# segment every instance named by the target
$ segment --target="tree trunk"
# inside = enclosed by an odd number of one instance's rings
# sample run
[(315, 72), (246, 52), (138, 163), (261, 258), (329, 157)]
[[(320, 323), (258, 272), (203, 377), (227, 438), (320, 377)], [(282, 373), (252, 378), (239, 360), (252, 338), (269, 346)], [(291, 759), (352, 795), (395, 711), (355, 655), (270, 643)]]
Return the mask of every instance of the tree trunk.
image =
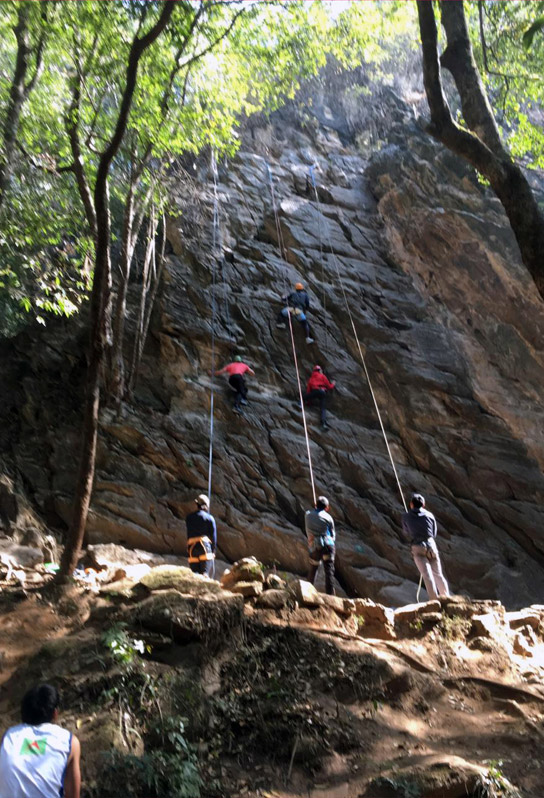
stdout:
[(526, 177), (503, 145), (473, 57), (462, 0), (449, 0), (441, 3), (443, 21), (447, 38), (447, 46), (441, 62), (453, 75), (461, 100), (465, 120), (472, 132), (462, 128), (454, 122), (443, 91), (441, 77), (436, 23), (433, 4), (430, 0), (418, 0), (417, 4), (422, 45), (424, 83), (431, 114), (430, 134), (455, 153), (469, 162), (487, 179), (503, 206), (519, 246), (522, 259), (532, 277), (540, 294), (544, 299), (544, 218)]
[(25, 89), (25, 81), (29, 65), (29, 58), (30, 54), (28, 25), (31, 6), (30, 2), (19, 2), (17, 16), (17, 24), (14, 29), (17, 42), (17, 50), (15, 70), (11, 86), (3, 134), (3, 154), (0, 164), (0, 209), (3, 203), (7, 186), (12, 172), (20, 117), (26, 94)]
[(111, 341), (110, 329), (111, 313), (111, 226), (108, 183), (110, 165), (117, 152), (125, 134), (137, 80), (139, 62), (144, 52), (164, 31), (173, 13), (175, 1), (165, 0), (157, 23), (141, 38), (136, 37), (132, 43), (127, 66), (125, 86), (115, 129), (109, 144), (99, 160), (93, 197), (96, 220), (96, 248), (91, 310), (90, 346), (85, 399), (82, 447), (71, 522), (56, 581), (62, 584), (68, 580), (76, 566), (84, 537), (94, 478), (100, 402), (100, 378), (105, 352)]
[(134, 185), (131, 183), (126, 201), (122, 235), (122, 244), (119, 263), (120, 271), (113, 323), (113, 335), (110, 370), (108, 385), (108, 393), (115, 406), (119, 409), (124, 391), (124, 363), (123, 354), (124, 322), (126, 310), (126, 300), (134, 248), (133, 230), (134, 218)]
[[(138, 317), (134, 341), (130, 373), (127, 389), (127, 397), (132, 395), (136, 382), (152, 310), (163, 268), (166, 238), (165, 219), (163, 213), (163, 235), (159, 260), (157, 264), (155, 239), (157, 232), (158, 224), (153, 215), (150, 226), (148, 245), (146, 252), (142, 277), (142, 285)], [(149, 302), (147, 301), (150, 285), (153, 280), (153, 285)], [(153, 257), (153, 271), (149, 268)]]

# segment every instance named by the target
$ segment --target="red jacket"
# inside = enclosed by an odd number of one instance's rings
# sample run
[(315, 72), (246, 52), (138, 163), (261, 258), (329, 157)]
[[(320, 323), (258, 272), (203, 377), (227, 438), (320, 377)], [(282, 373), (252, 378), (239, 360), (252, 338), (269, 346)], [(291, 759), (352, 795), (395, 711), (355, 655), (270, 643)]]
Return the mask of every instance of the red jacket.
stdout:
[(314, 371), (310, 377), (307, 384), (307, 393), (313, 390), (318, 389), (332, 390), (335, 386), (335, 383), (331, 383), (326, 376), (322, 372)]

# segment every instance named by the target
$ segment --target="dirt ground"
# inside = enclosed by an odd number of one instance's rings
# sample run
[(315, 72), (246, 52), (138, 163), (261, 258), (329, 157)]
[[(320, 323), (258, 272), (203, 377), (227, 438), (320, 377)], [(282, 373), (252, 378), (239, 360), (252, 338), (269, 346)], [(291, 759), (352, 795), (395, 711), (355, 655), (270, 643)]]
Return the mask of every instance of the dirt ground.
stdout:
[[(0, 592), (0, 732), (18, 720), (18, 705), (23, 692), (36, 681), (53, 681), (63, 694), (63, 721), (82, 741), (85, 798), (186, 796), (289, 798), (445, 798), (509, 796), (540, 798), (544, 795), (544, 693), (539, 674), (540, 647), (531, 657), (516, 657), (494, 638), (472, 644), (467, 625), (437, 624), (429, 632), (414, 622), (407, 636), (389, 640), (362, 637), (334, 613), (293, 607), (261, 613), (246, 601), (239, 624), (232, 614), (211, 640), (199, 633), (185, 635), (183, 619), (196, 600), (206, 613), (221, 600), (180, 596), (168, 590), (116, 600), (75, 588), (61, 598), (14, 589)], [(201, 781), (185, 794), (166, 776), (145, 792), (133, 773), (134, 758), (143, 756), (151, 770), (167, 769), (171, 760), (160, 759), (166, 751), (173, 755), (187, 744), (191, 751), (185, 783), (190, 783), (191, 762)], [(165, 732), (171, 719), (183, 717), (183, 738)], [(126, 663), (115, 647), (127, 643), (130, 650)], [(110, 785), (104, 781), (104, 756), (108, 762)], [(116, 787), (111, 786), (111, 773), (120, 775)]]

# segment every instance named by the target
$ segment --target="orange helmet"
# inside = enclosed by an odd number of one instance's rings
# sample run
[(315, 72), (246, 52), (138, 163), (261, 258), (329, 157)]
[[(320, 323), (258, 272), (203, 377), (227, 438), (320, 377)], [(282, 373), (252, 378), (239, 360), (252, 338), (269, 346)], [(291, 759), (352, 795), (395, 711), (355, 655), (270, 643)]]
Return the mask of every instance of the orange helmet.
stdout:
[(304, 290), (304, 286), (302, 283), (298, 282), (294, 286), (296, 290)]

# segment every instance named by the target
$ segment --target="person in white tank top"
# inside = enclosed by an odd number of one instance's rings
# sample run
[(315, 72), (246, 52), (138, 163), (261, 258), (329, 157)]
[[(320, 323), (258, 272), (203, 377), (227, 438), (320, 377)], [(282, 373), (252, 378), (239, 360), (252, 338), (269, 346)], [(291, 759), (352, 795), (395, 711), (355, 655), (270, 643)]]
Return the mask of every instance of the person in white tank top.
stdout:
[(30, 689), (23, 698), (21, 706), (21, 724), (9, 728), (4, 735), (0, 749), (0, 798), (80, 798), (80, 745), (78, 739), (68, 731), (55, 723), (58, 718), (59, 693), (52, 685), (43, 684)]

